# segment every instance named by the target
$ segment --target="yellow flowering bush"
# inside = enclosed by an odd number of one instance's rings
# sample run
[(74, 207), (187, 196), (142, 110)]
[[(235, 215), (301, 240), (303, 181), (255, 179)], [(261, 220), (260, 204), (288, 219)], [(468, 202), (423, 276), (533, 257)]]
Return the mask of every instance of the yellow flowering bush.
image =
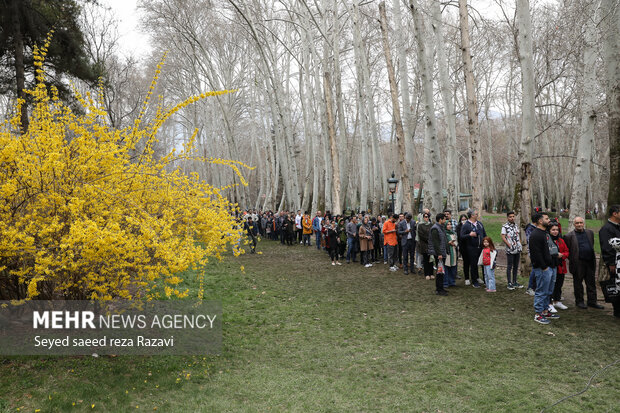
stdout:
[[(119, 130), (107, 127), (101, 103), (102, 91), (97, 98), (75, 94), (85, 113), (77, 115), (59, 100), (56, 91), (46, 89), (43, 63), (51, 35), (45, 45), (35, 51), (35, 63), (37, 67), (37, 86), (28, 91), (34, 102), (28, 133), (20, 134), (19, 101), (15, 116), (0, 125), (0, 299), (101, 299), (150, 297), (155, 289), (169, 295), (184, 296), (188, 291), (179, 291), (180, 278), (176, 274), (193, 266), (204, 264), (209, 257), (217, 257), (240, 239), (242, 230), (236, 226), (232, 212), (236, 207), (221, 194), (222, 189), (211, 186), (200, 180), (197, 174), (185, 175), (177, 167), (180, 161), (191, 159), (193, 137), (179, 154), (174, 151), (161, 159), (154, 158), (152, 149), (158, 129), (172, 114), (196, 100), (232, 91), (211, 92), (190, 98), (172, 108), (159, 107), (153, 120), (142, 127), (142, 120), (161, 68), (161, 62), (140, 115), (131, 127)], [(246, 166), (238, 162), (218, 159), (201, 159), (206, 162), (229, 165), (246, 185), (239, 169)], [(236, 255), (240, 253), (239, 247), (232, 247)]]

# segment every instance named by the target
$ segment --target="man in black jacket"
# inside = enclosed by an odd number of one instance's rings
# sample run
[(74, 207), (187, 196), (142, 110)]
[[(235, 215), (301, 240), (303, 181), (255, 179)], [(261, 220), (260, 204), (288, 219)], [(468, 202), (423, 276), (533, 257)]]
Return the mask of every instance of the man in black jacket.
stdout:
[(446, 221), (446, 217), (442, 212), (436, 215), (436, 223), (431, 227), (429, 240), (428, 251), (429, 255), (434, 256), (437, 265), (436, 286), (436, 294), (444, 296), (449, 294), (444, 288), (445, 262), (447, 256), (448, 246), (447, 237), (444, 230), (444, 226)]
[(415, 249), (416, 245), (415, 239), (416, 229), (416, 225), (412, 218), (412, 214), (407, 213), (406, 218), (398, 223), (397, 228), (397, 233), (400, 237), (400, 244), (402, 247), (402, 257), (404, 272), (404, 274), (408, 274), (410, 269), (413, 274), (414, 272)]
[(531, 261), (534, 275), (536, 282), (536, 289), (534, 299), (534, 305), (535, 313), (534, 320), (539, 323), (544, 324), (550, 324), (548, 318), (559, 318), (558, 314), (553, 314), (548, 311), (548, 303), (547, 301), (549, 285), (551, 281), (553, 272), (551, 268), (552, 260), (549, 248), (549, 236), (546, 230), (550, 222), (548, 215), (543, 213), (537, 213), (531, 218), (536, 227), (532, 232), (529, 238), (529, 248)]
[(479, 289), (478, 260), (482, 250), (482, 239), (487, 236), (486, 232), (482, 224), (478, 219), (478, 211), (474, 210), (468, 210), (467, 215), (468, 219), (462, 226), (460, 235), (466, 246), (470, 264), (470, 274), (472, 282), (472, 286)]
[[(593, 231), (585, 228), (585, 220), (581, 217), (575, 217), (573, 223), (575, 229), (567, 234), (564, 238), (566, 244), (569, 250), (569, 270), (573, 277), (573, 281), (574, 293), (577, 307), (584, 309), (591, 307), (599, 309), (605, 308), (597, 302), (597, 297), (595, 275), (596, 260), (594, 249), (594, 235)], [(584, 301), (584, 294), (583, 283), (585, 280), (587, 295), (587, 307)]]
[[(606, 269), (609, 271), (610, 280), (616, 280), (616, 286), (619, 282), (620, 276), (619, 260), (620, 262), (620, 251), (616, 249), (620, 241), (620, 205), (613, 205), (609, 207), (609, 219), (599, 231), (599, 238), (601, 249), (601, 258), (605, 264)], [(620, 317), (620, 298), (611, 300), (613, 307), (615, 317)], [(617, 246), (615, 249), (612, 245), (612, 243)]]

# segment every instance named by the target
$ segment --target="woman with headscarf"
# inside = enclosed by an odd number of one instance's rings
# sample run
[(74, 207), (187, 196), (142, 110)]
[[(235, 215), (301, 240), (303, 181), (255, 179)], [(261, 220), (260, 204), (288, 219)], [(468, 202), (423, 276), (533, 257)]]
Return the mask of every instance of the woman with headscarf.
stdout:
[(430, 234), (430, 229), (432, 225), (430, 221), (430, 213), (423, 213), (423, 221), (417, 224), (418, 241), (417, 245), (422, 256), (424, 275), (427, 281), (428, 280), (434, 279), (433, 270), (433, 265), (430, 261), (430, 256), (428, 252), (428, 246)]
[(365, 215), (359, 229), (359, 235), (361, 256), (362, 264), (367, 268), (373, 266), (370, 262), (370, 252), (374, 247), (373, 243), (373, 239), (374, 235), (369, 221), (369, 217)]
[(444, 288), (451, 287), (456, 285), (457, 263), (457, 250), (458, 252), (457, 235), (453, 229), (453, 225), (451, 221), (446, 221), (446, 233), (448, 245), (448, 256), (445, 260), (445, 269)]

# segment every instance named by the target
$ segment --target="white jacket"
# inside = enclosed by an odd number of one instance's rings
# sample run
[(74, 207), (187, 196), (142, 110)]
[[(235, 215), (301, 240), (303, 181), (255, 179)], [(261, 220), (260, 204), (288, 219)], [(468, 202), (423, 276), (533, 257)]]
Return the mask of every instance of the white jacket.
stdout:
[[(490, 255), (491, 263), (491, 267), (493, 267), (494, 266), (497, 255), (497, 250), (493, 250)], [(476, 265), (481, 266), (483, 266), (483, 261), (482, 263), (483, 258), (483, 254), (481, 253), (479, 257), (478, 264)]]

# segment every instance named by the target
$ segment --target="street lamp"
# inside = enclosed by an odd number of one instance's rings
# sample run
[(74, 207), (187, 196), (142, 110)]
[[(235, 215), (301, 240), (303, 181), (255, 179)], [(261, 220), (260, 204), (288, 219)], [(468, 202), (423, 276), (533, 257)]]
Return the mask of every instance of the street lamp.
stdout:
[(389, 191), (391, 195), (391, 200), (392, 214), (396, 213), (395, 212), (394, 202), (395, 202), (394, 198), (394, 194), (396, 191), (397, 185), (399, 181), (399, 180), (395, 178), (395, 176), (394, 172), (392, 172), (391, 176), (392, 177), (387, 179)]

